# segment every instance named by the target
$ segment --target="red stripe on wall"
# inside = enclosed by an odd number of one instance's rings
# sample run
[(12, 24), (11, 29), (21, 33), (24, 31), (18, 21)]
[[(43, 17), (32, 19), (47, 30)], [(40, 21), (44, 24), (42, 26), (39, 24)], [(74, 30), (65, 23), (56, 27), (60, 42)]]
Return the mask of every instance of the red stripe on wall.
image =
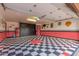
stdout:
[(36, 25), (36, 35), (39, 36), (40, 36), (40, 32), (41, 26), (40, 25)]
[(17, 34), (14, 33), (16, 32), (6, 32), (6, 37), (11, 37)]
[(1, 32), (0, 35), (0, 42), (4, 40), (6, 38), (5, 33), (6, 32)]
[(0, 32), (0, 42), (9, 37), (13, 37), (11, 36), (15, 35), (15, 32)]
[(47, 30), (41, 30), (41, 26), (39, 25), (37, 25), (36, 28), (36, 35), (37, 35), (41, 36), (39, 35), (44, 36), (51, 36), (63, 38), (71, 39), (75, 40), (79, 40), (79, 31), (55, 31), (51, 30), (53, 31)]
[(19, 37), (20, 35), (20, 29), (18, 28), (16, 28), (16, 37)]
[(55, 31), (41, 31), (41, 35), (46, 36), (52, 36), (57, 37), (66, 38), (70, 39), (79, 40), (79, 32), (75, 32), (67, 31), (57, 31), (59, 32)]
[(17, 37), (21, 36), (20, 35), (20, 29), (18, 28), (17, 27), (16, 31), (10, 31), (4, 32), (6, 31), (0, 32), (0, 42), (7, 38), (12, 37), (15, 35)]

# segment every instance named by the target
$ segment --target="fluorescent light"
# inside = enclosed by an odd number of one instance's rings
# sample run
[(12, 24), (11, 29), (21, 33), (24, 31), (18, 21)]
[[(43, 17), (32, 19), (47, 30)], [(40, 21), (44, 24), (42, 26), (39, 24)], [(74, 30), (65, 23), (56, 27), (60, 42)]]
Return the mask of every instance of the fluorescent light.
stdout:
[(41, 19), (37, 18), (39, 17), (32, 16), (26, 19), (29, 21), (31, 21), (35, 22)]
[(30, 21), (36, 22), (38, 20), (28, 18), (27, 20)]
[(41, 20), (37, 17), (34, 17), (35, 20)]

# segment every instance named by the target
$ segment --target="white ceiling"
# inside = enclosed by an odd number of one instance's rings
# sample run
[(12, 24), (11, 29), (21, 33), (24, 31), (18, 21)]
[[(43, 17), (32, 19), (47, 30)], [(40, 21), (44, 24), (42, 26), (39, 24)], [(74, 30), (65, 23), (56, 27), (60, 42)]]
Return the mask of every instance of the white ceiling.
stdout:
[[(60, 20), (73, 17), (75, 15), (76, 15), (74, 12), (63, 3), (5, 3), (4, 5), (8, 8), (10, 9), (6, 9), (6, 18), (11, 20), (12, 18), (14, 21), (15, 17), (18, 21), (19, 18), (19, 21), (25, 21), (26, 17), (31, 16), (36, 16), (40, 18), (42, 19), (40, 20)], [(9, 16), (10, 16), (10, 17), (9, 18)]]

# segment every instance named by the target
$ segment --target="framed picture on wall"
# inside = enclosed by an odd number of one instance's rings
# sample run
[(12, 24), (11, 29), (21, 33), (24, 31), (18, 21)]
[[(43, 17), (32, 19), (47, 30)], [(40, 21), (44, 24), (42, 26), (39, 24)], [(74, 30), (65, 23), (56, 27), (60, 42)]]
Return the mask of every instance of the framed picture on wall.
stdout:
[(42, 27), (42, 29), (45, 29), (46, 25), (47, 24), (43, 24)]
[(52, 24), (51, 22), (50, 27), (53, 28), (53, 23)]
[(60, 22), (58, 22), (59, 27), (62, 23)]
[(65, 24), (67, 27), (71, 26), (72, 24), (72, 22), (70, 21), (66, 21)]
[(50, 27), (49, 26), (49, 24), (46, 24), (46, 28)]

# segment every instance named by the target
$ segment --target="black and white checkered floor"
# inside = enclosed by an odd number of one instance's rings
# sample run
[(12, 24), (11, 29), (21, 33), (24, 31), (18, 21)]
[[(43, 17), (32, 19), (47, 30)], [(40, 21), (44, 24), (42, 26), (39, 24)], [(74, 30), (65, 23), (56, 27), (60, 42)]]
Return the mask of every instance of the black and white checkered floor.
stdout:
[[(2, 48), (0, 48), (0, 55), (3, 56), (70, 56), (77, 55), (77, 54), (79, 51), (79, 45), (78, 41), (66, 39), (52, 37), (42, 36), (37, 37), (39, 36), (33, 36), (29, 38), (25, 37), (19, 38), (13, 39), (15, 38), (11, 39), (6, 39), (4, 42), (0, 43), (1, 46), (5, 46)], [(32, 44), (31, 41), (33, 40), (38, 40), (43, 41), (39, 44)], [(15, 43), (10, 43), (13, 42)]]

